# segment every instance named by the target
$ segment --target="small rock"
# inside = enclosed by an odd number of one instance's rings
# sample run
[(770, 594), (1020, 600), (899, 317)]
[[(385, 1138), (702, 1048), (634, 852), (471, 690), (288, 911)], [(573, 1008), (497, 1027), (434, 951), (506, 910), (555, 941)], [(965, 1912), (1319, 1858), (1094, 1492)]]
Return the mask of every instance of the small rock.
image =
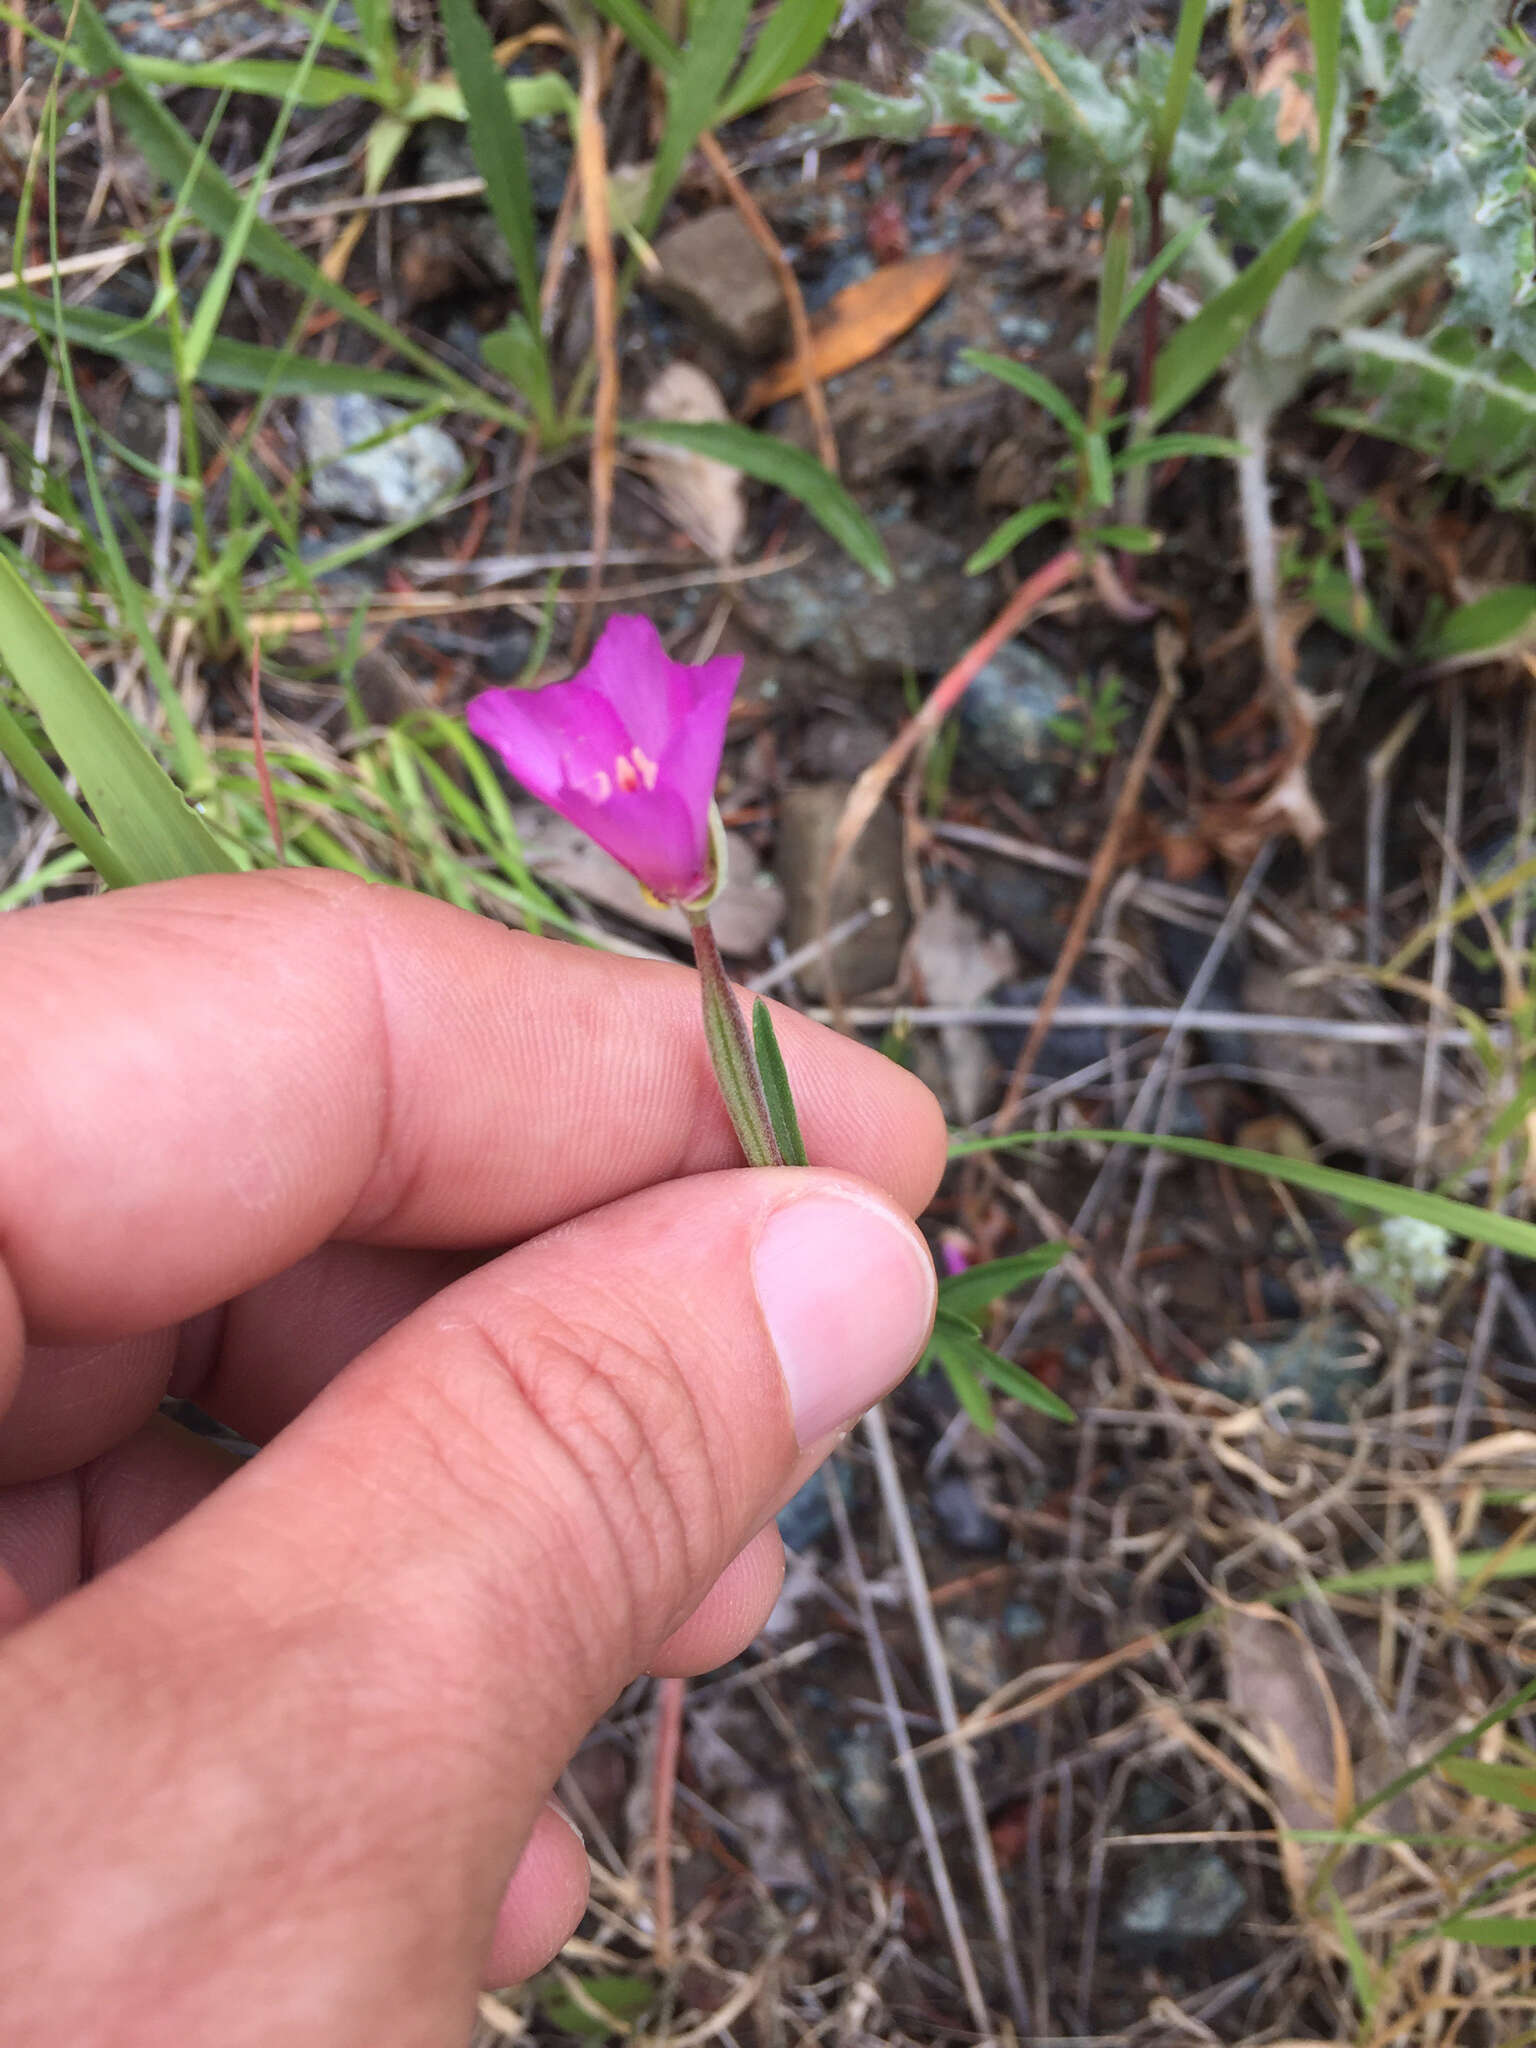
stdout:
[[(787, 1549), (802, 1553), (812, 1548), (831, 1532), (832, 1514), (822, 1471), (818, 1470), (791, 1498), (779, 1512), (776, 1518), (780, 1535)], [(831, 1468), (845, 1502), (851, 1501), (853, 1487), (852, 1474), (844, 1462), (838, 1460)]]
[[(731, 466), (688, 449), (636, 437), (630, 446), (643, 461), (668, 517), (697, 546), (714, 559), (725, 563), (736, 553), (746, 526), (746, 506), (743, 474)], [(669, 365), (645, 391), (641, 409), (650, 419), (691, 423), (723, 423), (730, 417), (718, 387), (698, 366), (680, 360)]]
[(1015, 1642), (1035, 1640), (1047, 1634), (1048, 1624), (1040, 1610), (1027, 1600), (1015, 1599), (1004, 1609), (1003, 1622), (1004, 1632), (1008, 1639)]
[(827, 714), (813, 718), (800, 737), (797, 764), (800, 774), (810, 781), (830, 780), (852, 782), (878, 759), (892, 737), (888, 731), (865, 719)]
[(648, 280), (650, 291), (693, 323), (752, 358), (773, 355), (784, 345), (788, 330), (787, 309), (780, 281), (771, 261), (733, 208), (719, 208), (669, 230), (654, 246), (661, 272)]
[(984, 1699), (998, 1690), (1003, 1681), (993, 1630), (976, 1616), (952, 1611), (944, 1616), (940, 1626), (947, 1665), (960, 1687)]
[(889, 1831), (894, 1799), (889, 1741), (882, 1731), (861, 1722), (838, 1746), (838, 1794), (861, 1835), (876, 1838)]
[[(1100, 1026), (1060, 1026), (1053, 1024), (1040, 1046), (1034, 1065), (1035, 1076), (1047, 1080), (1062, 1079), (1108, 1057), (1108, 1033)], [(992, 1051), (999, 1064), (1010, 1075), (1029, 1036), (1030, 1025), (999, 1023), (983, 1027)], [(999, 1008), (1027, 1008), (1039, 1005), (1050, 982), (1045, 976), (1004, 984), (993, 991), (990, 1001)], [(1093, 1003), (1099, 999), (1070, 982), (1060, 995), (1059, 1009)]]
[(1245, 1886), (1224, 1857), (1213, 1848), (1186, 1849), (1171, 1846), (1147, 1850), (1138, 1860), (1125, 1885), (1110, 1920), (1111, 1937), (1123, 1947), (1144, 1955), (1163, 1954), (1222, 1935), (1248, 1904)]
[(908, 671), (927, 677), (945, 670), (984, 625), (989, 601), (987, 581), (962, 576), (963, 550), (942, 535), (909, 521), (897, 520), (881, 529), (896, 579), (891, 590), (876, 590), (864, 572), (839, 550), (827, 545), (798, 567), (742, 587), (743, 610), (754, 631), (782, 655), (812, 653), (821, 671), (856, 686), (899, 678)]
[(929, 1505), (944, 1541), (955, 1550), (976, 1555), (995, 1556), (1005, 1548), (1006, 1533), (998, 1521), (976, 1497), (969, 1477), (961, 1471), (949, 1471), (929, 1487)]
[(1032, 963), (1048, 969), (1059, 954), (1075, 896), (1059, 877), (1010, 860), (978, 858), (974, 873), (960, 881), (960, 893), (967, 906), (988, 924), (1007, 933)]
[(1026, 642), (1017, 639), (1007, 644), (976, 676), (961, 699), (958, 766), (977, 780), (1002, 785), (1016, 801), (1029, 810), (1047, 808), (1058, 802), (1068, 767), (1066, 751), (1050, 730), (1049, 719), (1062, 714), (1076, 693), (1074, 684), (1052, 661)]
[(431, 422), (420, 422), (361, 452), (349, 452), (396, 427), (409, 416), (400, 408), (357, 393), (302, 399), (299, 410), (299, 435), (305, 458), (313, 472), (310, 491), (322, 507), (369, 524), (392, 524), (421, 518), (456, 486), (465, 471), (464, 457), (448, 433)]
[(1283, 1340), (1255, 1344), (1232, 1338), (1209, 1362), (1195, 1367), (1192, 1375), (1199, 1384), (1247, 1405), (1275, 1395), (1296, 1391), (1305, 1394), (1307, 1410), (1315, 1420), (1345, 1423), (1357, 1397), (1373, 1383), (1380, 1365), (1379, 1354), (1371, 1341), (1340, 1318), (1326, 1317), (1304, 1324)]
[[(840, 993), (851, 998), (894, 982), (909, 921), (904, 895), (900, 822), (893, 808), (882, 803), (843, 866), (824, 919), (824, 876), (849, 789), (845, 784), (827, 783), (788, 788), (781, 801), (776, 865), (787, 907), (786, 940), (791, 952), (815, 941), (823, 928), (833, 926), (884, 897), (894, 908), (832, 948), (832, 964)], [(826, 993), (826, 977), (818, 962), (799, 970), (800, 985), (814, 997)]]

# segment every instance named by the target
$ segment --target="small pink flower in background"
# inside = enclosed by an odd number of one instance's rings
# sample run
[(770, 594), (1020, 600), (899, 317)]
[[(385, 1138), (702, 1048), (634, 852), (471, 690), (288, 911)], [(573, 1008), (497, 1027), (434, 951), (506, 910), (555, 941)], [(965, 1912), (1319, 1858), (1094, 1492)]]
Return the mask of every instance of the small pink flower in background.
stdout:
[(957, 1277), (968, 1270), (975, 1262), (975, 1249), (970, 1239), (961, 1232), (950, 1229), (941, 1232), (939, 1243), (940, 1262), (945, 1274), (950, 1277)]
[(741, 667), (741, 656), (718, 656), (695, 667), (670, 660), (652, 621), (639, 616), (616, 616), (607, 623), (586, 665), (567, 681), (535, 690), (497, 688), (474, 697), (465, 709), (468, 726), (533, 795), (583, 830), (663, 902), (689, 902), (701, 896), (710, 882), (709, 815), (721, 759), (727, 717)]

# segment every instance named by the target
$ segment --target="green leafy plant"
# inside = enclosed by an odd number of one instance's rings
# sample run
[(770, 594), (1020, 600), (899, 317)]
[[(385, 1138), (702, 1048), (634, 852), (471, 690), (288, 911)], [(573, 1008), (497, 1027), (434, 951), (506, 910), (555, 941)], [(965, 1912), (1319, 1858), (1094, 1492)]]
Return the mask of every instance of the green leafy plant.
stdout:
[(934, 1333), (920, 1370), (926, 1372), (936, 1365), (943, 1370), (963, 1410), (983, 1430), (989, 1433), (996, 1427), (989, 1388), (1062, 1422), (1075, 1420), (1072, 1409), (1033, 1375), (987, 1346), (983, 1339), (980, 1314), (1002, 1297), (1014, 1293), (1055, 1266), (1067, 1251), (1065, 1245), (1046, 1244), (1024, 1254), (985, 1263), (940, 1279)]
[(1118, 748), (1121, 727), (1131, 711), (1125, 699), (1123, 678), (1112, 670), (1097, 682), (1087, 681), (1080, 687), (1076, 700), (1078, 710), (1055, 714), (1046, 721), (1050, 732), (1078, 755), (1077, 771), (1080, 782), (1092, 782)]

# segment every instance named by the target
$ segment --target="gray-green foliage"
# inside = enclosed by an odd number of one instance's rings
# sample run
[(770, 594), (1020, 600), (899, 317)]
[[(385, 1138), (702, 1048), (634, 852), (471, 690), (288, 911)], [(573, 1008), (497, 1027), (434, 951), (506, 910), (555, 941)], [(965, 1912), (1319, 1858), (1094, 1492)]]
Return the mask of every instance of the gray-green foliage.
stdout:
[[(1433, 453), (1444, 467), (1485, 480), (1509, 503), (1529, 497), (1536, 454), (1531, 358), (1536, 355), (1536, 194), (1530, 168), (1536, 53), (1527, 42), (1494, 50), (1499, 10), (1488, 0), (1420, 0), (1405, 32), (1370, 21), (1376, 8), (1345, 9), (1335, 146), (1310, 231), (1299, 234), (1288, 273), (1243, 350), (1248, 410), (1274, 411), (1318, 367), (1347, 367), (1370, 407), (1358, 423)], [(1126, 57), (1087, 56), (1046, 31), (1033, 38), (1039, 60), (1001, 42), (992, 16), (960, 0), (925, 0), (917, 28), (932, 40), (928, 60), (907, 94), (891, 98), (840, 85), (832, 121), (839, 136), (915, 137), (937, 123), (971, 125), (1016, 146), (1039, 149), (1047, 180), (1063, 204), (1125, 190), (1143, 204), (1171, 57), (1167, 44), (1145, 39)], [(1186, 267), (1207, 297), (1312, 210), (1317, 167), (1302, 136), (1282, 143), (1275, 127), (1279, 98), (1236, 92), (1219, 101), (1197, 80), (1185, 100), (1166, 174), (1170, 221), (1204, 220), (1209, 231), (1191, 248)], [(1372, 324), (1393, 313), (1408, 288), (1439, 272), (1446, 282), (1433, 328), (1413, 335)]]

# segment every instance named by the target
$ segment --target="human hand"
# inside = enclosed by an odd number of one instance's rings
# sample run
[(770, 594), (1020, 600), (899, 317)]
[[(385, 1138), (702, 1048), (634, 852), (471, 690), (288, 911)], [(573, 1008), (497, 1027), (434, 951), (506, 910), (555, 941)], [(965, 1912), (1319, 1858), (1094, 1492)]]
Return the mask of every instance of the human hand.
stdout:
[[(476, 1987), (537, 1969), (573, 1928), (585, 1903), (586, 1858), (546, 1796), (582, 1736), (636, 1673), (704, 1670), (744, 1648), (771, 1606), (782, 1561), (772, 1516), (850, 1421), (915, 1361), (932, 1317), (932, 1267), (912, 1226), (942, 1167), (943, 1125), (928, 1093), (891, 1063), (785, 1013), (779, 1024), (810, 1153), (849, 1171), (726, 1171), (738, 1156), (702, 1045), (693, 975), (529, 940), (421, 898), (305, 872), (193, 880), (29, 911), (0, 922), (0, 1606), (0, 2040), (28, 2043), (444, 2048), (467, 2029)], [(266, 1449), (244, 1465), (154, 1413), (165, 1392), (184, 1394)]]

